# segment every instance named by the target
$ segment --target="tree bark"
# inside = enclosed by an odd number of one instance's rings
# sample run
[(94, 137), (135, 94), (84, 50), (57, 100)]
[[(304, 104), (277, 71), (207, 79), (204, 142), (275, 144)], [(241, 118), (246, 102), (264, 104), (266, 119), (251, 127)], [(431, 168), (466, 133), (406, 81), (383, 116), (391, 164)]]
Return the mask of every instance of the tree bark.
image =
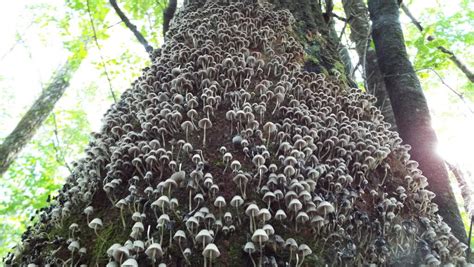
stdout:
[(170, 23), (176, 11), (177, 5), (177, 0), (170, 0), (168, 3), (167, 7), (163, 10), (163, 36), (167, 37), (166, 36), (166, 33), (169, 29)]
[(397, 131), (397, 128), (390, 100), (386, 90), (384, 80), (378, 66), (375, 50), (370, 47), (370, 24), (368, 10), (364, 1), (360, 0), (343, 0), (343, 6), (347, 21), (350, 26), (350, 39), (355, 43), (357, 52), (359, 59), (359, 63), (362, 67), (362, 74), (365, 84), (367, 92), (377, 97), (376, 105), (382, 112), (385, 121), (391, 124), (390, 130)]
[(56, 103), (62, 96), (68, 86), (72, 71), (71, 67), (67, 63), (53, 74), (50, 82), (46, 87), (38, 98), (19, 122), (13, 131), (5, 138), (0, 146), (0, 176), (4, 174), (20, 152), (28, 143), (34, 135), (37, 130), (52, 111)]
[(411, 155), (413, 159), (419, 162), (420, 168), (429, 181), (429, 187), (436, 195), (435, 202), (439, 205), (440, 214), (449, 225), (457, 238), (465, 241), (466, 234), (449, 180), (444, 162), (436, 152), (437, 138), (431, 124), (431, 119), (427, 103), (420, 84), (407, 55), (402, 31), (399, 20), (399, 7), (396, 0), (370, 0), (368, 4), (372, 23), (372, 34), (379, 64), (391, 102), (400, 135), (404, 142), (412, 146)]
[[(408, 174), (418, 172), (415, 165), (401, 160), (408, 156), (406, 147), (401, 146), (397, 134), (389, 130), (378, 109), (373, 106), (374, 97), (347, 86), (336, 44), (330, 38), (330, 29), (317, 2), (309, 0), (295, 1), (275, 0), (272, 5), (264, 1), (223, 1), (191, 1), (173, 20), (166, 41), (153, 63), (107, 113), (101, 131), (94, 134), (85, 158), (77, 163), (74, 172), (51, 206), (40, 212), (40, 222), (24, 235), (23, 250), (16, 255), (7, 257), (8, 264), (22, 263), (102, 266), (108, 264), (150, 266), (163, 263), (169, 266), (252, 266), (311, 266), (338, 265), (345, 266), (422, 264), (426, 250), (435, 249), (431, 243), (419, 249), (416, 245), (425, 235), (422, 223), (434, 225), (434, 237), (445, 236), (454, 239), (438, 216), (421, 181), (404, 179)], [(442, 262), (462, 262), (449, 255), (461, 255), (460, 247), (448, 244), (449, 257)]]

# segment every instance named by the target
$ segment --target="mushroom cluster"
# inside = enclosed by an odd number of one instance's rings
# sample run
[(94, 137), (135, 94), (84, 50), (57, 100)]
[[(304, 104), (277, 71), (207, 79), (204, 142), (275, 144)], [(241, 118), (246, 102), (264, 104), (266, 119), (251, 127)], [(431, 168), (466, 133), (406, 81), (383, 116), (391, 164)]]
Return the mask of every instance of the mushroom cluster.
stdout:
[[(432, 201), (435, 195), (426, 189), (427, 181), (408, 154), (409, 149), (384, 121), (380, 111), (373, 105), (375, 98), (355, 88), (345, 88), (337, 79), (302, 70), (305, 54), (293, 27), (294, 19), (288, 10), (275, 10), (268, 4), (246, 1), (207, 1), (203, 4), (191, 3), (178, 13), (162, 48), (153, 52), (153, 62), (122, 96), (120, 102), (108, 109), (101, 132), (93, 134), (85, 158), (77, 162), (73, 173), (50, 207), (40, 210), (38, 224), (28, 229), (17, 252), (6, 257), (7, 265), (20, 262), (32, 265), (59, 265), (156, 266), (212, 266), (219, 262), (234, 265), (273, 266), (314, 266), (317, 262), (337, 265), (390, 264), (402, 263), (436, 265), (452, 263), (463, 264), (466, 245), (455, 238), (437, 213), (438, 207)], [(104, 246), (103, 255), (90, 256)], [(58, 234), (62, 228), (69, 229), (64, 236)], [(46, 232), (57, 233), (53, 237)]]

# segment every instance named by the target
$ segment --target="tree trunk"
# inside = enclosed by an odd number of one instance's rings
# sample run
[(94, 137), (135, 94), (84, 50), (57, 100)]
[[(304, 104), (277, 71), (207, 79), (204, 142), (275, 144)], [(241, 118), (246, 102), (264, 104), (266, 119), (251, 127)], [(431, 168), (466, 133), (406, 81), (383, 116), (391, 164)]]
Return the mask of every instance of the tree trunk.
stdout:
[(343, 6), (347, 21), (350, 26), (351, 31), (350, 36), (351, 41), (355, 43), (360, 65), (362, 68), (362, 72), (367, 92), (378, 98), (374, 106), (378, 107), (381, 110), (385, 121), (391, 124), (390, 130), (397, 131), (396, 124), (390, 100), (386, 91), (385, 84), (382, 74), (380, 72), (376, 57), (375, 50), (369, 46), (370, 34), (370, 24), (368, 10), (364, 1), (360, 0), (343, 0)]
[(429, 181), (429, 187), (436, 195), (435, 202), (439, 207), (439, 213), (450, 226), (455, 236), (461, 240), (466, 240), (466, 234), (449, 180), (444, 162), (436, 152), (437, 138), (431, 124), (429, 109), (420, 84), (407, 55), (402, 31), (399, 21), (399, 7), (397, 1), (369, 0), (369, 7), (370, 15), (373, 23), (372, 28), (372, 35), (374, 40), (379, 66), (384, 78), (385, 83), (391, 102), (400, 135), (405, 143), (412, 145), (411, 155), (413, 159), (419, 162), (420, 168)]
[[(40, 212), (40, 222), (24, 235), (23, 249), (7, 258), (7, 264), (20, 263), (79, 265), (104, 265), (108, 262), (130, 266), (156, 266), (161, 263), (171, 266), (300, 266), (383, 264), (417, 264), (433, 246), (430, 242), (418, 249), (419, 238), (427, 236), (425, 224), (434, 226), (429, 238), (452, 237), (432, 206), (423, 181), (403, 179), (407, 175), (418, 172), (415, 166), (402, 160), (407, 157), (407, 150), (381, 119), (380, 111), (373, 107), (374, 97), (347, 87), (336, 44), (329, 40), (330, 31), (316, 0), (291, 1), (273, 1), (273, 6), (257, 1), (192, 1), (174, 18), (165, 43), (154, 62), (105, 116), (103, 130), (95, 134), (83, 160), (79, 161), (74, 172), (51, 206)], [(458, 263), (463, 259), (451, 257), (463, 253), (458, 245), (447, 244), (448, 253), (440, 261)]]
[(48, 86), (43, 91), (39, 97), (19, 122), (15, 128), (4, 140), (0, 147), (0, 176), (4, 174), (20, 152), (29, 142), (34, 135), (36, 131), (42, 124), (52, 111), (56, 103), (62, 96), (64, 92), (69, 85), (69, 80), (72, 72), (71, 68), (67, 63), (55, 72)]

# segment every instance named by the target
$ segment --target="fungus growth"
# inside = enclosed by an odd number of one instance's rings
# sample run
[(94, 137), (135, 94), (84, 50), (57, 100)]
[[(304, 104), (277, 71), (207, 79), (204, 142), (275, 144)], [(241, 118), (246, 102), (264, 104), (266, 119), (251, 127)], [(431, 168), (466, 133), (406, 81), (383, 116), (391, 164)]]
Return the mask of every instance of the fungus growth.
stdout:
[[(102, 129), (94, 134), (84, 159), (77, 161), (66, 185), (53, 200), (52, 206), (39, 211), (40, 221), (23, 236), (23, 250), (6, 258), (7, 265), (60, 265), (68, 260), (72, 265), (145, 266), (168, 265), (203, 266), (227, 262), (236, 248), (256, 266), (271, 264), (280, 266), (329, 265), (354, 266), (368, 265), (441, 264), (465, 264), (465, 246), (450, 233), (450, 229), (437, 214), (437, 206), (431, 202), (435, 195), (426, 189), (427, 179), (409, 158), (409, 149), (389, 127), (374, 105), (375, 98), (356, 88), (349, 88), (335, 78), (303, 70), (306, 51), (296, 40), (295, 20), (288, 10), (274, 10), (270, 4), (251, 0), (236, 1), (196, 1), (177, 14), (162, 48), (152, 52), (152, 63), (122, 96), (120, 101), (106, 112)], [(93, 214), (101, 217), (101, 223), (88, 218)], [(85, 249), (78, 258), (79, 240)], [(199, 127), (203, 131), (202, 140), (197, 135)], [(99, 232), (106, 241), (93, 237)], [(115, 244), (105, 251), (108, 241)], [(252, 258), (259, 254), (258, 263)]]

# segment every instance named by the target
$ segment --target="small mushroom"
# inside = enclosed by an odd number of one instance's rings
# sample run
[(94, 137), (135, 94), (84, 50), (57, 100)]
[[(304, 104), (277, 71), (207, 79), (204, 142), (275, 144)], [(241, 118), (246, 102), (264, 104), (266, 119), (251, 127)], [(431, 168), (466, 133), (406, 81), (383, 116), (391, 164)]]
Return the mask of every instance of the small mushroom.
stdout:
[(203, 145), (205, 148), (206, 142), (206, 129), (211, 128), (212, 126), (212, 122), (207, 118), (203, 118), (198, 122), (198, 126), (204, 130), (203, 139)]
[(209, 267), (213, 266), (212, 265), (212, 261), (220, 256), (220, 252), (215, 244), (211, 243), (204, 248), (202, 254), (204, 257), (204, 267), (208, 266), (207, 265), (207, 259), (208, 257), (210, 261), (209, 263)]
[(256, 250), (255, 245), (251, 242), (250, 241), (246, 243), (244, 247), (244, 251), (248, 254), (252, 262), (254, 267), (256, 267), (257, 266), (251, 254), (255, 252)]
[(97, 230), (98, 229), (103, 227), (103, 225), (102, 220), (99, 218), (95, 218), (88, 224), (89, 228), (95, 229), (94, 230), (94, 231), (97, 237), (101, 239), (103, 239), (98, 235)]

